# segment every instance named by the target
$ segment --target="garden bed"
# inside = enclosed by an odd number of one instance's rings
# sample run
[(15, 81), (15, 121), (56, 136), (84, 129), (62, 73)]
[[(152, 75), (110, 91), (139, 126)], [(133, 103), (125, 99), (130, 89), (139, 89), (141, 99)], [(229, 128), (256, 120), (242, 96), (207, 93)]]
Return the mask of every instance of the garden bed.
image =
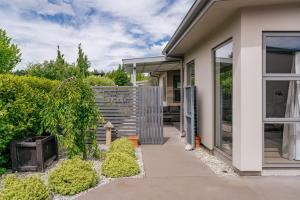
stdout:
[[(103, 161), (97, 160), (92, 160), (93, 164), (93, 167), (99, 175), (100, 174), (99, 178), (99, 182), (94, 187), (72, 196), (63, 196), (58, 194), (54, 194), (53, 196), (53, 200), (69, 200), (74, 199), (90, 191), (100, 187), (113, 181), (117, 179), (123, 179), (121, 178), (111, 178), (101, 175), (101, 165)], [(48, 178), (49, 172), (50, 172), (56, 169), (65, 159), (59, 159), (61, 160), (55, 162), (44, 171), (46, 172), (25, 172), (17, 173), (18, 178), (19, 177), (25, 177), (31, 175), (39, 175), (46, 185), (47, 183), (48, 185)], [(143, 162), (141, 150), (141, 148), (140, 147), (135, 149), (135, 153), (137, 160), (136, 160), (138, 164), (140, 169), (140, 173), (137, 175), (129, 177), (122, 177), (125, 178), (140, 178), (144, 177), (145, 174)], [(103, 150), (107, 150), (105, 146), (101, 144), (100, 148)], [(0, 189), (2, 183), (1, 176), (0, 178)], [(9, 174), (8, 172), (6, 175)]]
[[(141, 148), (139, 147), (140, 148), (136, 148), (135, 152), (137, 159), (138, 164), (140, 168), (140, 173), (137, 175), (129, 177), (117, 178), (111, 178), (101, 175), (100, 175), (98, 184), (96, 186), (91, 188), (87, 190), (72, 196), (68, 196), (56, 195), (54, 196), (53, 200), (70, 200), (75, 199), (80, 196), (95, 189), (105, 185), (113, 181), (118, 179), (131, 178), (143, 178), (145, 174), (142, 156)], [(102, 162), (98, 160), (94, 160), (93, 163), (94, 169), (101, 174), (101, 164)], [(105, 146), (101, 146), (101, 149), (105, 149), (106, 151), (106, 147)]]

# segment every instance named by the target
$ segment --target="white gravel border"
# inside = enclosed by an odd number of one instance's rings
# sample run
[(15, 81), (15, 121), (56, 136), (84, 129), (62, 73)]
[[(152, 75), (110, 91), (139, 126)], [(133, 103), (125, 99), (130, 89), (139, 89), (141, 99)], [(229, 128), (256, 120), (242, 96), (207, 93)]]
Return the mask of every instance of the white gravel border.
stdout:
[(200, 147), (200, 148), (194, 150), (196, 157), (201, 159), (201, 161), (209, 167), (216, 175), (221, 176), (238, 176), (238, 174), (234, 172), (234, 171), (233, 167), (232, 167), (216, 157), (210, 154), (204, 147)]

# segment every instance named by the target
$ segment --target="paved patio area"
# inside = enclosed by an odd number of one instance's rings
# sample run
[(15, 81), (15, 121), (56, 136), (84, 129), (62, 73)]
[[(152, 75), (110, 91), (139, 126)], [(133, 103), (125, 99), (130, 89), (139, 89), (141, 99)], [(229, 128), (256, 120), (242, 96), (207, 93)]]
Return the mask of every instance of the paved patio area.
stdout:
[(118, 180), (96, 189), (95, 189), (77, 199), (94, 200), (100, 199), (111, 200), (182, 200), (204, 199), (213, 200), (222, 200), (226, 199), (231, 200), (277, 200), (296, 200), (300, 199), (300, 177), (220, 177), (216, 175), (205, 165), (190, 152), (186, 152), (183, 145), (178, 136), (178, 131), (172, 127), (165, 127), (166, 144), (160, 146), (156, 145), (142, 146), (143, 157), (146, 175), (143, 179), (126, 179)]

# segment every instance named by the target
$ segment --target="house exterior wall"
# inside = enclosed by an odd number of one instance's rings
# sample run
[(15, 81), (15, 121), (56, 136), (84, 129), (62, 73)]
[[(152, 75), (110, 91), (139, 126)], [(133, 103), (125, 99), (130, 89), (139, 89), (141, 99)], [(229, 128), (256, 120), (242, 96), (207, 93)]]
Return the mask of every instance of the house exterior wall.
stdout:
[[(195, 82), (197, 94), (198, 120), (198, 132), (201, 137), (203, 145), (212, 150), (214, 146), (214, 65), (212, 49), (232, 37), (233, 44), (233, 108), (233, 148), (232, 163), (234, 167), (241, 171), (262, 171), (263, 159), (263, 129), (262, 114), (263, 106), (262, 97), (263, 89), (262, 76), (263, 64), (262, 57), (263, 53), (262, 44), (262, 36), (264, 31), (300, 31), (300, 4), (291, 4), (257, 7), (244, 8), (238, 11), (229, 19), (192, 49), (185, 53), (184, 58), (184, 68), (188, 62), (195, 60)], [(184, 80), (186, 80), (186, 68)]]
[[(233, 82), (236, 83), (240, 81), (238, 75), (240, 67), (240, 62), (239, 57), (240, 51), (240, 15), (241, 14), (237, 13), (221, 27), (208, 37), (204, 39), (202, 43), (198, 45), (184, 55), (185, 76), (185, 80), (187, 80), (186, 66), (190, 61), (194, 60), (195, 64), (195, 82), (197, 98), (198, 126), (198, 132), (201, 137), (202, 143), (204, 145), (211, 150), (214, 148), (214, 71), (213, 48), (219, 45), (232, 37), (233, 41), (234, 54), (233, 61), (233, 71), (234, 73)], [(234, 112), (233, 119), (233, 124), (238, 124), (237, 112), (233, 111)], [(234, 94), (240, 89), (237, 87), (233, 89), (234, 97), (238, 97)], [(239, 99), (233, 99), (234, 103), (232, 104), (237, 105)], [(234, 133), (238, 133), (238, 130), (233, 130)], [(233, 110), (236, 110), (235, 106), (233, 106)], [(233, 84), (237, 86), (240, 84)], [(237, 129), (237, 126), (233, 127)], [(239, 136), (233, 136), (236, 138)], [(235, 146), (239, 146), (236, 143)], [(184, 84), (186, 87), (186, 82)]]
[(241, 21), (241, 73), (242, 85), (241, 95), (242, 101), (241, 132), (242, 136), (241, 145), (241, 155), (246, 155), (241, 157), (241, 164), (240, 168), (245, 171), (259, 171), (262, 169), (263, 159), (263, 125), (262, 120), (263, 100), (263, 84), (262, 80), (263, 72), (263, 46), (263, 31), (300, 31), (300, 25), (299, 21), (300, 17), (300, 3), (296, 4), (277, 5), (265, 7), (258, 7), (246, 8), (242, 10)]

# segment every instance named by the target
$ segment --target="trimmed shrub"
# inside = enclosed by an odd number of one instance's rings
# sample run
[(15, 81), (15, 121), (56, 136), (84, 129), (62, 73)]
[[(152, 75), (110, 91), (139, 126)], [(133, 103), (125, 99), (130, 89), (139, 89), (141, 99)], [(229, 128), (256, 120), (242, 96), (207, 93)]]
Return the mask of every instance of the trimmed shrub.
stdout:
[(125, 153), (117, 152), (109, 152), (111, 153), (107, 154), (105, 159), (103, 163), (102, 164), (102, 174), (105, 176), (114, 178), (121, 177), (128, 177), (136, 175), (140, 172), (139, 166), (135, 159), (131, 156)]
[(136, 158), (135, 154), (135, 150), (133, 145), (128, 138), (124, 137), (117, 139), (116, 140), (112, 142), (111, 147), (109, 149), (108, 154), (112, 152), (118, 152), (125, 153), (134, 158)]
[(94, 86), (114, 86), (115, 84), (113, 80), (107, 77), (104, 77), (92, 75), (93, 76), (87, 76), (89, 77), (85, 78), (85, 83), (86, 81), (89, 85)]
[(35, 176), (29, 176), (25, 178), (17, 178), (16, 175), (9, 175), (4, 177), (3, 182), (3, 188), (0, 194), (0, 200), (18, 200), (22, 199), (27, 200), (50, 200), (51, 196), (50, 192), (46, 186), (39, 177)]
[(27, 76), (4, 75), (0, 75), (0, 136), (0, 167), (7, 167), (9, 163), (9, 145), (12, 140), (19, 139), (26, 137), (38, 135), (41, 131), (41, 111), (46, 103), (51, 90), (56, 87), (60, 83), (57, 81), (52, 81), (47, 79)]
[(90, 188), (96, 185), (98, 181), (98, 177), (96, 172), (93, 168), (91, 161), (84, 161), (78, 157), (74, 157), (74, 158), (64, 161), (55, 169), (49, 173), (49, 179), (48, 181), (50, 189), (55, 193), (58, 193), (64, 195), (73, 195)]

